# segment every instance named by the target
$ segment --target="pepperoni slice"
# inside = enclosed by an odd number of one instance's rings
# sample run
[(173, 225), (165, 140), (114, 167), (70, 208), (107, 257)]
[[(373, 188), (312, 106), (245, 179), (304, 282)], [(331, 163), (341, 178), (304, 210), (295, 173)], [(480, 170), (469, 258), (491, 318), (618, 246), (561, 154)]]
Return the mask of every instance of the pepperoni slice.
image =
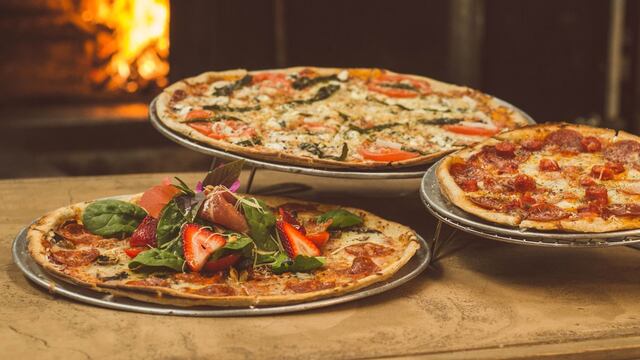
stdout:
[(578, 207), (577, 210), (578, 214), (583, 217), (593, 217), (601, 215), (603, 211), (603, 206), (595, 202), (591, 202), (585, 206)]
[(486, 209), (490, 210), (503, 211), (506, 207), (506, 203), (502, 199), (486, 196), (468, 196), (469, 200), (480, 207)]
[(586, 187), (596, 185), (596, 184), (595, 180), (591, 177), (586, 176), (580, 179), (580, 185), (584, 187)]
[(614, 143), (608, 147), (604, 149), (603, 154), (606, 159), (613, 162), (624, 163), (638, 162), (640, 158), (640, 143), (636, 141), (632, 140), (623, 140)]
[(571, 152), (579, 152), (583, 151), (583, 147), (582, 143), (583, 137), (579, 132), (573, 130), (567, 129), (559, 129), (548, 134), (545, 140), (545, 144), (551, 146), (558, 148), (560, 151)]
[(603, 215), (606, 219), (611, 216), (627, 217), (634, 216), (640, 216), (640, 204), (611, 204), (604, 209)]
[(215, 284), (213, 285), (209, 285), (195, 290), (189, 291), (195, 294), (206, 296), (231, 296), (236, 294), (236, 290), (228, 285), (224, 284)]
[(607, 162), (605, 165), (605, 167), (609, 169), (615, 174), (619, 174), (624, 172), (625, 170), (625, 168), (623, 164), (615, 162)]
[(75, 222), (70, 222), (65, 224), (56, 231), (57, 234), (66, 239), (72, 241), (75, 245), (82, 244), (87, 244), (92, 243), (103, 238), (97, 235), (92, 234), (88, 232), (84, 226)]
[(499, 156), (495, 146), (484, 146), (482, 150), (478, 153), (474, 154), (468, 161), (478, 163), (478, 167), (482, 167), (486, 164), (493, 166), (497, 169), (498, 174), (510, 173), (514, 173), (518, 171), (519, 162), (523, 162), (524, 159), (517, 158), (513, 158), (509, 159)]
[(467, 164), (463, 162), (456, 162), (451, 164), (449, 170), (457, 185), (465, 191), (469, 192), (478, 191), (477, 177), (477, 173), (476, 169)]
[(588, 187), (585, 191), (585, 199), (590, 202), (593, 202), (599, 205), (606, 205), (608, 202), (608, 193), (606, 187), (599, 185), (595, 185), (597, 186), (592, 186)]
[(501, 157), (506, 158), (513, 158), (515, 155), (515, 146), (513, 143), (507, 142), (502, 142), (495, 145), (495, 149), (497, 154)]
[(592, 177), (601, 180), (610, 180), (614, 178), (614, 174), (612, 170), (602, 165), (594, 165), (591, 170), (591, 173), (590, 173)]
[(348, 272), (355, 275), (367, 275), (375, 272), (379, 270), (378, 266), (368, 257), (364, 256), (358, 256), (353, 259), (352, 265)]
[(296, 293), (304, 293), (308, 292), (321, 290), (328, 289), (335, 287), (335, 281), (323, 282), (316, 279), (311, 280), (303, 281), (296, 282), (298, 281), (290, 281), (286, 283), (285, 288), (292, 291)]
[(569, 214), (560, 208), (552, 204), (546, 203), (534, 204), (529, 210), (526, 219), (536, 221), (551, 221), (563, 219), (569, 216)]
[(581, 143), (584, 149), (588, 152), (597, 152), (601, 150), (602, 149), (602, 145), (599, 139), (593, 136), (587, 136), (581, 140)]
[(379, 257), (389, 255), (393, 253), (393, 249), (389, 248), (389, 247), (376, 244), (368, 243), (358, 244), (349, 246), (345, 248), (345, 251), (350, 254), (356, 256)]
[(561, 170), (559, 165), (556, 161), (551, 159), (544, 158), (540, 160), (539, 165), (539, 170), (547, 172), (557, 171)]
[(51, 256), (54, 261), (61, 264), (74, 267), (87, 265), (91, 263), (97, 259), (100, 254), (96, 248), (90, 248), (92, 249), (78, 250), (65, 250), (55, 251), (51, 253)]
[(514, 182), (514, 187), (515, 191), (519, 192), (523, 192), (535, 190), (536, 188), (536, 184), (535, 180), (531, 177), (527, 175), (523, 174), (520, 174), (515, 177)]
[(545, 143), (541, 140), (533, 139), (526, 139), (521, 142), (522, 149), (523, 148), (529, 151), (537, 151), (543, 148), (544, 144)]

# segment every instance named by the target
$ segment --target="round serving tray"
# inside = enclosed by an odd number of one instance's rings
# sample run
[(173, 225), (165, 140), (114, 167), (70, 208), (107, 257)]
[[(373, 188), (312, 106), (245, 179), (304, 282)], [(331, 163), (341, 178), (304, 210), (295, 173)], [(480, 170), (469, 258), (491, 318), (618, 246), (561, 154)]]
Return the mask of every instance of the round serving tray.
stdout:
[(421, 183), (420, 194), (425, 206), (436, 218), (449, 225), (460, 230), (482, 237), (516, 244), (553, 247), (593, 247), (624, 246), (640, 242), (640, 230), (630, 230), (601, 233), (574, 233), (530, 230), (498, 225), (479, 218), (466, 212), (452, 204), (441, 192), (437, 178), (436, 171), (441, 162), (439, 161), (426, 171)]
[(164, 305), (143, 302), (99, 292), (69, 283), (51, 275), (45, 271), (33, 260), (28, 251), (28, 244), (27, 237), (28, 227), (22, 229), (13, 242), (12, 253), (14, 261), (25, 276), (37, 285), (46, 289), (50, 292), (78, 301), (102, 307), (120, 310), (153, 314), (208, 317), (251, 316), (287, 313), (319, 308), (356, 300), (375, 295), (395, 288), (402, 285), (417, 276), (428, 267), (431, 259), (431, 251), (430, 246), (424, 239), (417, 235), (420, 247), (408, 263), (389, 279), (372, 285), (354, 292), (335, 297), (303, 303), (277, 306), (225, 307), (206, 307), (202, 306), (185, 308), (176, 306)]
[[(161, 122), (157, 114), (156, 107), (157, 97), (151, 101), (149, 108), (149, 115), (150, 121), (154, 128), (167, 138), (187, 148), (216, 158), (229, 161), (240, 160), (244, 160), (246, 165), (254, 168), (302, 174), (307, 175), (325, 177), (359, 179), (402, 179), (421, 178), (430, 164), (437, 160), (436, 158), (430, 163), (415, 167), (392, 169), (381, 171), (361, 170), (363, 171), (351, 170), (346, 170), (326, 169), (276, 163), (254, 159), (249, 157), (217, 149), (189, 138), (172, 130)], [(495, 99), (502, 105), (522, 114), (531, 125), (536, 123), (528, 114), (516, 107), (500, 99)]]

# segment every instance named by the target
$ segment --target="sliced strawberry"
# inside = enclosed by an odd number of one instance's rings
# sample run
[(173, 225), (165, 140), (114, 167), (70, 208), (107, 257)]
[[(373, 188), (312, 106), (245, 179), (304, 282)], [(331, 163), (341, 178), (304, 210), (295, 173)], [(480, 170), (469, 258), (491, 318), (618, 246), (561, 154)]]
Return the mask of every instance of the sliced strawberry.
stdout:
[(292, 225), (297, 229), (304, 235), (306, 235), (306, 231), (305, 227), (301, 225), (293, 214), (284, 208), (280, 207), (278, 210), (280, 216), (282, 220)]
[(206, 262), (202, 270), (210, 272), (222, 271), (236, 264), (241, 258), (241, 254), (237, 253), (233, 253), (222, 257), (214, 261)]
[(320, 251), (316, 244), (309, 239), (292, 225), (282, 220), (277, 220), (276, 225), (278, 230), (284, 247), (291, 259), (295, 259), (299, 255), (312, 256), (316, 256), (320, 255)]
[(202, 269), (207, 260), (212, 253), (226, 244), (226, 238), (207, 229), (202, 226), (195, 224), (186, 224), (183, 228), (182, 233), (184, 257), (187, 265), (191, 271), (198, 272)]
[(130, 247), (148, 247), (146, 246), (156, 247), (156, 231), (158, 220), (151, 216), (147, 215), (136, 229), (132, 235), (129, 241)]
[(307, 238), (313, 242), (318, 248), (320, 248), (329, 240), (330, 234), (328, 231), (324, 231), (320, 232), (311, 234), (307, 234)]
[(144, 247), (132, 247), (124, 250), (124, 251), (131, 259), (135, 258), (138, 254), (148, 248)]

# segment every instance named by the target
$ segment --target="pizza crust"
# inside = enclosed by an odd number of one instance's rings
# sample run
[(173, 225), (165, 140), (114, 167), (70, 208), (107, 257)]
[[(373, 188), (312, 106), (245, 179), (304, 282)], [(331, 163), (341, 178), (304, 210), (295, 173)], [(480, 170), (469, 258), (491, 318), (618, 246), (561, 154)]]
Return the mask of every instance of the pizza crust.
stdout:
[[(382, 231), (386, 235), (401, 240), (406, 245), (396, 260), (373, 274), (353, 281), (347, 285), (333, 288), (302, 293), (275, 295), (208, 296), (182, 292), (171, 288), (152, 286), (129, 285), (122, 283), (96, 281), (80, 276), (73, 276), (60, 270), (59, 266), (51, 263), (47, 256), (47, 251), (44, 245), (51, 233), (64, 222), (79, 218), (85, 208), (90, 202), (84, 202), (61, 208), (47, 214), (31, 225), (27, 234), (28, 248), (33, 259), (47, 271), (59, 279), (97, 291), (109, 293), (114, 295), (153, 303), (174, 305), (183, 307), (204, 305), (213, 306), (232, 306), (271, 305), (295, 303), (336, 296), (357, 290), (388, 279), (407, 263), (420, 247), (413, 230), (405, 226), (385, 220), (364, 210), (346, 207), (341, 208), (363, 215), (365, 226)], [(276, 206), (290, 202), (302, 204), (317, 205), (320, 211), (326, 211), (338, 206), (319, 204), (301, 200), (278, 197), (267, 197), (255, 196), (271, 206)], [(140, 193), (127, 199), (134, 202), (139, 198)]]
[(633, 219), (612, 217), (607, 220), (600, 218), (569, 219), (552, 221), (543, 221), (523, 220), (518, 216), (501, 213), (482, 208), (467, 199), (466, 193), (455, 182), (448, 169), (456, 157), (466, 159), (477, 152), (485, 145), (492, 145), (505, 140), (517, 140), (539, 138), (550, 132), (564, 128), (578, 131), (585, 136), (593, 136), (614, 141), (625, 140), (631, 140), (640, 141), (640, 137), (621, 131), (617, 132), (611, 129), (595, 128), (590, 126), (562, 123), (554, 124), (541, 124), (527, 126), (497, 135), (493, 138), (452, 154), (441, 161), (437, 168), (436, 173), (440, 188), (445, 197), (456, 206), (471, 214), (491, 222), (525, 229), (548, 230), (557, 230), (569, 232), (588, 233), (598, 233), (634, 229), (640, 228), (640, 219)]
[[(179, 89), (186, 90), (189, 82), (194, 83), (203, 82), (212, 77), (228, 76), (241, 77), (248, 74), (248, 70), (240, 69), (217, 72), (206, 72), (197, 76), (179, 81), (169, 86), (156, 99), (156, 115), (163, 125), (180, 134), (217, 149), (256, 159), (309, 167), (336, 169), (380, 170), (411, 167), (431, 163), (435, 160), (462, 147), (454, 148), (433, 153), (402, 161), (396, 161), (387, 163), (371, 161), (363, 162), (348, 162), (287, 154), (277, 151), (264, 148), (256, 149), (242, 146), (205, 136), (189, 126), (169, 118), (169, 104), (172, 94)], [(318, 73), (322, 76), (336, 74), (343, 70), (338, 68), (321, 68), (308, 66), (283, 69), (270, 69), (261, 71), (290, 74), (297, 73), (304, 69), (310, 69)], [(402, 74), (412, 78), (428, 81), (434, 92), (442, 92), (454, 90), (465, 91), (467, 88), (446, 83), (422, 76)], [(515, 108), (512, 117), (515, 122), (523, 126), (530, 122)], [(496, 107), (502, 106), (495, 98), (490, 97), (489, 104)], [(371, 72), (377, 69), (350, 69)], [(387, 74), (397, 74), (388, 70)]]

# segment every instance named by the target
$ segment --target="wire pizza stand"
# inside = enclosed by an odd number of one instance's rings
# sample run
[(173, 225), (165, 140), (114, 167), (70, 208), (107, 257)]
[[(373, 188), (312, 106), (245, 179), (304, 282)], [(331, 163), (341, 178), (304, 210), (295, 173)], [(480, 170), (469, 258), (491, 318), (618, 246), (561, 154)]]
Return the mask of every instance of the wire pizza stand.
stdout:
[[(453, 205), (441, 192), (436, 175), (436, 170), (441, 161), (427, 170), (422, 180), (420, 188), (420, 196), (427, 210), (437, 219), (432, 242), (434, 256), (435, 260), (439, 253), (450, 241), (456, 231), (461, 231), (484, 238), (510, 243), (531, 246), (574, 248), (578, 247), (585, 248), (620, 246), (627, 246), (640, 243), (640, 230), (629, 230), (601, 233), (575, 233), (544, 231), (539, 231), (531, 229), (522, 229), (497, 225), (476, 217)], [(443, 237), (443, 224), (447, 225), (454, 231), (447, 236)]]
[[(245, 192), (250, 194), (257, 169), (260, 169), (322, 177), (350, 179), (365, 180), (414, 179), (422, 178), (431, 163), (422, 165), (417, 167), (389, 169), (374, 171), (340, 170), (301, 166), (264, 161), (214, 148), (191, 139), (181, 134), (175, 132), (162, 123), (158, 117), (156, 105), (157, 97), (149, 105), (149, 116), (152, 126), (164, 136), (184, 147), (212, 157), (210, 169), (214, 168), (222, 161), (244, 160), (245, 166), (249, 168), (249, 176), (246, 187)], [(518, 108), (500, 99), (495, 99), (502, 105), (522, 114), (530, 124), (535, 124), (534, 120), (527, 114)], [(295, 187), (300, 184), (282, 184)]]
[(16, 237), (12, 246), (13, 261), (29, 280), (53, 294), (60, 295), (70, 299), (102, 307), (120, 310), (152, 314), (205, 317), (254, 316), (295, 312), (320, 308), (356, 300), (386, 292), (402, 285), (416, 277), (426, 269), (432, 259), (432, 252), (428, 243), (422, 238), (416, 234), (420, 247), (406, 265), (390, 278), (386, 280), (356, 291), (335, 297), (294, 304), (271, 306), (226, 307), (202, 306), (184, 308), (178, 306), (149, 303), (112, 295), (76, 285), (53, 276), (40, 267), (29, 254), (27, 234), (29, 227), (25, 227)]

